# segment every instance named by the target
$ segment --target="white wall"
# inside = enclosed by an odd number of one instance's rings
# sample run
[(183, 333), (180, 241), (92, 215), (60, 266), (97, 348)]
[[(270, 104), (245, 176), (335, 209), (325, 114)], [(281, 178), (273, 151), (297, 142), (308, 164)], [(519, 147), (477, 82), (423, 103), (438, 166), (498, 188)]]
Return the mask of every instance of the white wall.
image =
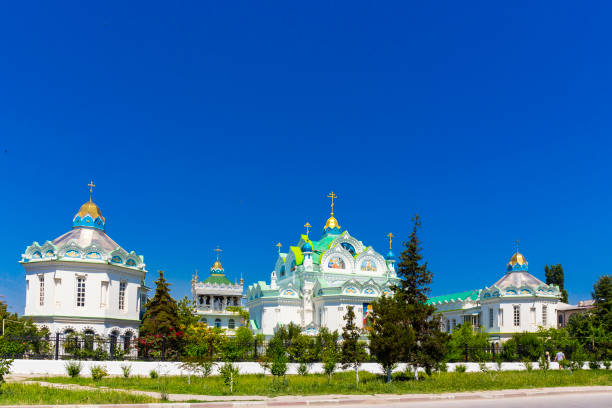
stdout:
[[(95, 365), (101, 365), (106, 367), (110, 375), (118, 376), (122, 375), (121, 365), (131, 365), (131, 375), (148, 376), (152, 369), (163, 375), (185, 375), (189, 372), (180, 368), (180, 363), (168, 362), (146, 362), (108, 361), (104, 362), (88, 361), (83, 361), (82, 376), (90, 376), (90, 366)], [(11, 369), (11, 374), (16, 375), (66, 375), (65, 365), (68, 361), (56, 360), (14, 360)], [(241, 374), (261, 374), (265, 372), (257, 362), (242, 362), (237, 364)], [(359, 370), (374, 373), (382, 374), (382, 369), (378, 363), (364, 363)], [(502, 371), (525, 370), (524, 363), (511, 362), (502, 364)], [(467, 372), (476, 372), (480, 371), (479, 363), (464, 363)], [(324, 373), (322, 363), (313, 363), (310, 370), (311, 373)], [(288, 374), (297, 374), (298, 363), (289, 363)], [(487, 368), (492, 371), (497, 371), (497, 363), (487, 363)], [(455, 367), (462, 363), (448, 363), (448, 371), (455, 371)], [(394, 371), (396, 372), (405, 370), (406, 364), (399, 364)], [(550, 368), (554, 370), (558, 369), (558, 363), (550, 362)], [(215, 365), (213, 374), (218, 374), (219, 363)], [(533, 362), (533, 367), (537, 370), (538, 364)], [(585, 368), (589, 368), (585, 363)]]

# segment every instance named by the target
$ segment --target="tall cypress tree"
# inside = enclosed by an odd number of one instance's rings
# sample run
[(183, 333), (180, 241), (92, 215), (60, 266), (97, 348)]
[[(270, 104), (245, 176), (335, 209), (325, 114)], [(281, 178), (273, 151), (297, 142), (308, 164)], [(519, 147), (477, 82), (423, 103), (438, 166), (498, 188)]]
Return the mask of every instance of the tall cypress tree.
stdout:
[(154, 297), (147, 302), (145, 311), (140, 329), (140, 335), (158, 335), (167, 336), (173, 331), (178, 329), (180, 322), (177, 302), (171, 296), (169, 292), (169, 284), (164, 277), (164, 273), (161, 269), (159, 272), (159, 278), (155, 281), (156, 289)]
[(561, 301), (568, 304), (568, 294), (564, 287), (564, 272), (561, 264), (557, 264), (555, 265), (545, 265), (545, 270), (546, 284), (551, 285), (551, 284), (558, 285), (561, 293)]

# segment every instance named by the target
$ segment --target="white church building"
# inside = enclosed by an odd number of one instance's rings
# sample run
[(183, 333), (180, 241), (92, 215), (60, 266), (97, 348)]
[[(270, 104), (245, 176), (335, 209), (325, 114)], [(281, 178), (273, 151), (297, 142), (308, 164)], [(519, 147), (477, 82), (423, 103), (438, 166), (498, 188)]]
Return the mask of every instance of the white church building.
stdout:
[(279, 248), (278, 256), (269, 283), (261, 281), (249, 286), (246, 295), (246, 302), (250, 315), (250, 327), (255, 333), (271, 337), (279, 326), (291, 323), (299, 325), (305, 334), (315, 335), (321, 327), (341, 331), (345, 323), (343, 319), (348, 306), (353, 306), (358, 323), (362, 327), (367, 324), (368, 314), (371, 309), (371, 302), (383, 294), (392, 294), (391, 287), (398, 282), (396, 273), (394, 256), (391, 250), (384, 256), (340, 228), (333, 212), (335, 194), (331, 193), (328, 197), (332, 198), (332, 208), (331, 215), (324, 226), (323, 233), (319, 240), (311, 240), (309, 234), (310, 224), (306, 223), (306, 235), (301, 235), (295, 246), (291, 246), (286, 253), (281, 253), (281, 244), (276, 244)]
[[(210, 269), (210, 276), (203, 281), (199, 281), (197, 271), (191, 282), (191, 289), (193, 298), (195, 302), (197, 315), (200, 316), (200, 321), (210, 326), (225, 329), (228, 335), (233, 335), (236, 328), (244, 325), (243, 319), (234, 311), (227, 308), (234, 307), (241, 307), (243, 296), (243, 281), (242, 276), (239, 282), (232, 283), (225, 275), (225, 271), (218, 257)], [(218, 249), (215, 251), (219, 252), (222, 250)]]
[(489, 334), (490, 340), (495, 343), (503, 342), (516, 333), (525, 332), (536, 332), (540, 326), (546, 329), (557, 327), (557, 309), (560, 304), (560, 295), (559, 287), (555, 285), (548, 285), (535, 277), (528, 272), (528, 263), (526, 259), (518, 250), (518, 243), (517, 250), (508, 263), (505, 274), (494, 283), (486, 287), (447, 295), (431, 297), (427, 302), (435, 306), (442, 315), (443, 330), (451, 333), (457, 325), (470, 322), (475, 328), (479, 328)]
[(25, 269), (26, 293), (25, 316), (31, 318), (39, 326), (46, 327), (51, 334), (76, 332), (113, 338), (118, 342), (120, 338), (126, 344), (139, 333), (140, 315), (148, 290), (144, 285), (146, 271), (142, 256), (122, 248), (105, 233), (106, 221), (99, 208), (91, 199), (93, 183), (90, 183), (90, 200), (83, 204), (74, 217), (72, 230), (41, 245), (37, 241), (27, 247), (20, 262)]

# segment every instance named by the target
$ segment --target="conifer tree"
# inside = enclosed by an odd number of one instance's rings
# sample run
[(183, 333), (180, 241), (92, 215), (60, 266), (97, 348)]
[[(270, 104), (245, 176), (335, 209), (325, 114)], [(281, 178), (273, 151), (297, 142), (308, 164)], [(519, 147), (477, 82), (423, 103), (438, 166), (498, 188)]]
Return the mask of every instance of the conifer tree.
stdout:
[(394, 366), (400, 361), (409, 345), (413, 344), (415, 340), (414, 330), (412, 329), (404, 312), (405, 309), (396, 296), (383, 296), (373, 302), (372, 319), (372, 324), (369, 331), (370, 345), (369, 343), (370, 353), (379, 364), (381, 365), (387, 376), (387, 382), (391, 382), (391, 373)]
[(159, 278), (155, 281), (156, 289), (154, 297), (147, 302), (146, 307), (146, 311), (143, 317), (142, 324), (140, 330), (140, 335), (157, 335), (166, 336), (178, 329), (180, 322), (177, 302), (171, 296), (169, 292), (169, 285), (164, 277), (164, 273), (161, 269), (159, 272)]
[(361, 331), (357, 326), (355, 322), (354, 306), (347, 306), (347, 312), (344, 317), (346, 324), (343, 329), (342, 336), (343, 340), (341, 350), (341, 361), (344, 368), (352, 367), (355, 371), (356, 379), (356, 388), (359, 384), (359, 375), (358, 371), (363, 361), (367, 360), (367, 353), (365, 349), (365, 345), (359, 341)]
[(435, 307), (426, 303), (433, 275), (423, 260), (418, 232), (421, 225), (418, 213), (413, 220), (414, 224), (409, 241), (404, 242), (405, 249), (401, 254), (397, 269), (397, 273), (401, 280), (400, 285), (396, 287), (395, 294), (405, 317), (408, 321), (409, 326), (414, 330), (415, 341), (407, 346), (405, 350), (404, 358), (415, 366), (415, 377), (417, 377), (417, 367), (423, 367), (428, 372), (443, 359), (448, 339), (448, 335), (440, 331), (440, 316), (435, 313)]
[(556, 265), (545, 265), (545, 270), (546, 284), (551, 285), (551, 284), (558, 285), (561, 293), (561, 301), (568, 304), (568, 294), (564, 287), (564, 272), (561, 264)]

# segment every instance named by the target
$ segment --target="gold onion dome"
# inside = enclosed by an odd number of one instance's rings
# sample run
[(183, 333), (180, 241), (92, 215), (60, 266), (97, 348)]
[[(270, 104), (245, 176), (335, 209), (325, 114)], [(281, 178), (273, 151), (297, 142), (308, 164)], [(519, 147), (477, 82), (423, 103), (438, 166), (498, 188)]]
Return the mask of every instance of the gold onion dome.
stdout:
[(508, 271), (517, 270), (527, 270), (528, 266), (528, 263), (525, 257), (517, 250), (513, 255), (507, 265)]
[(324, 228), (325, 230), (330, 229), (340, 229), (340, 226), (338, 222), (332, 214), (328, 219), (326, 223)]
[(210, 270), (213, 271), (223, 271), (223, 268), (219, 260), (217, 259), (213, 265)]
[(73, 227), (89, 227), (104, 230), (105, 224), (105, 220), (100, 209), (91, 199), (83, 204), (73, 219)]
[(94, 219), (98, 218), (99, 217), (104, 221), (106, 220), (105, 219), (102, 215), (100, 208), (93, 202), (90, 200), (82, 205), (79, 210), (77, 214), (79, 217), (83, 218), (88, 215), (89, 215)]

